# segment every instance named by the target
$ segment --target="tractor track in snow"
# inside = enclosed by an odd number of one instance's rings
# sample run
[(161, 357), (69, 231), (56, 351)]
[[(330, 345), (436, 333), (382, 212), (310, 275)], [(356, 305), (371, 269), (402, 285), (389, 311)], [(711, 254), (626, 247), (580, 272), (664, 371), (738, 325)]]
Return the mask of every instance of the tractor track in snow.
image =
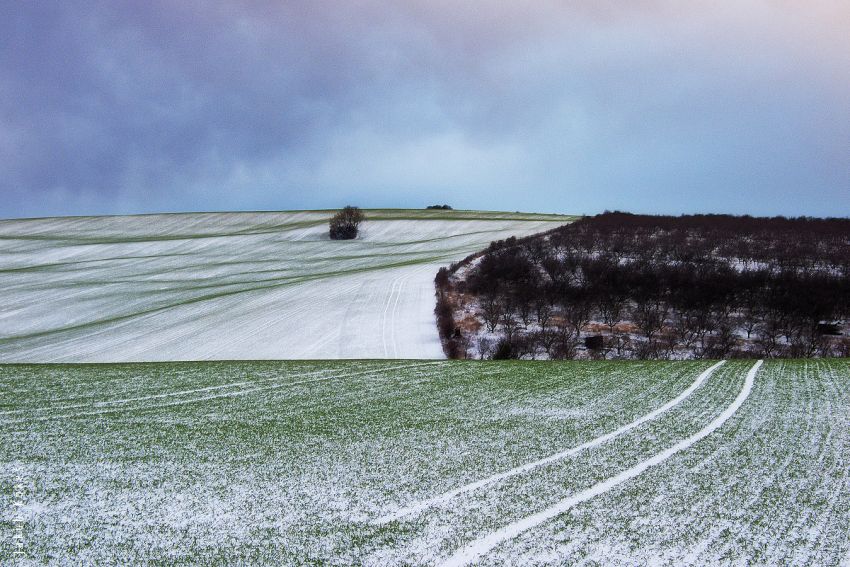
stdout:
[[(40, 407), (21, 409), (0, 411), (0, 415), (9, 415), (33, 412), (61, 411), (74, 409), (98, 407), (164, 398), (211, 391), (252, 384), (256, 384), (279, 381), (281, 377), (274, 377), (255, 380), (245, 380), (218, 385), (163, 393), (101, 401), (92, 401), (87, 403), (50, 407)], [(289, 376), (291, 378), (299, 378), (326, 373), (323, 369)]]
[(381, 318), (381, 338), (384, 357), (389, 357), (389, 352), (387, 340), (387, 315), (394, 296), (395, 295), (396, 287), (403, 275), (403, 274), (395, 277), (392, 281), (387, 299), (385, 303)]
[(747, 373), (743, 386), (735, 400), (706, 426), (691, 436), (682, 440), (665, 450), (611, 477), (560, 501), (541, 511), (516, 521), (469, 543), (438, 564), (441, 567), (458, 567), (468, 565), (478, 560), (497, 546), (539, 525), (564, 513), (574, 506), (606, 493), (619, 485), (640, 475), (650, 468), (662, 463), (674, 455), (689, 448), (718, 429), (737, 412), (746, 400), (752, 390), (756, 374), (764, 361), (758, 360)]
[(398, 358), (398, 350), (395, 330), (398, 313), (399, 301), (402, 295), (402, 291), (409, 279), (424, 269), (430, 269), (430, 266), (425, 266), (412, 269), (395, 277), (392, 282), (389, 295), (385, 304), (382, 316), (382, 327), (381, 331), (383, 351), (386, 358)]
[[(262, 391), (285, 388), (293, 386), (323, 382), (394, 370), (416, 368), (438, 364), (439, 360), (427, 362), (382, 368), (376, 368), (350, 373), (338, 374), (314, 379), (274, 384), (228, 392), (158, 404), (139, 406), (108, 408), (101, 410), (58, 415), (49, 415), (2, 421), (0, 425), (10, 425), (60, 419), (68, 419), (82, 417), (96, 416), (125, 411), (141, 411), (152, 410), (218, 399), (235, 397)], [(131, 399), (135, 401), (165, 397), (164, 393), (150, 396)], [(121, 400), (109, 402), (101, 402), (101, 404), (110, 403), (121, 403)], [(174, 395), (180, 395), (190, 391), (174, 393)], [(221, 387), (232, 386), (228, 384)]]
[(726, 361), (722, 361), (715, 364), (698, 375), (692, 384), (673, 399), (652, 411), (629, 423), (615, 430), (597, 437), (584, 443), (541, 459), (507, 470), (445, 492), (431, 498), (415, 502), (396, 511), (382, 516), (372, 521), (372, 525), (382, 525), (399, 519), (406, 516), (417, 514), (431, 507), (446, 503), (454, 497), (500, 481), (567, 458), (573, 457), (586, 450), (595, 447), (626, 433), (666, 412), (681, 403), (706, 381)]

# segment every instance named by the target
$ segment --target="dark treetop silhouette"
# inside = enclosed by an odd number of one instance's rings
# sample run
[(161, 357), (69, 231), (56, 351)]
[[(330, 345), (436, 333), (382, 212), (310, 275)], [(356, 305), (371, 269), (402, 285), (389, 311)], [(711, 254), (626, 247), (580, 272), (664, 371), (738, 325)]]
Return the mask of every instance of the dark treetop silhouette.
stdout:
[(360, 223), (365, 220), (365, 216), (359, 208), (351, 206), (346, 206), (329, 220), (329, 234), (331, 239), (340, 240), (353, 239), (357, 237)]
[(706, 215), (674, 217), (605, 213), (531, 237), (500, 241), (437, 275), (438, 302), (437, 317), (447, 356), (461, 357), (470, 354), (489, 357), (721, 358), (735, 356), (785, 357), (844, 356), (850, 354), (850, 229), (850, 219), (764, 218)]

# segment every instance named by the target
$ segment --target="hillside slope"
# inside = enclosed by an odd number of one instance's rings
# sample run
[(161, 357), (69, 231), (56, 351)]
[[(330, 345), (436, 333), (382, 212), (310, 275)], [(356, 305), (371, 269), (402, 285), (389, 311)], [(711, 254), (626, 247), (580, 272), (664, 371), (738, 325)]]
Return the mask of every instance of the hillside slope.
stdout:
[(455, 211), (373, 210), (356, 241), (330, 241), (327, 236), (327, 211), (264, 213), (212, 213), (34, 219), (0, 221), (0, 285), (5, 297), (0, 319), (0, 362), (73, 362), (253, 359), (360, 358), (443, 358), (433, 318), (433, 278), (437, 268), (486, 246), (492, 240), (538, 232), (572, 220), (567, 216)]

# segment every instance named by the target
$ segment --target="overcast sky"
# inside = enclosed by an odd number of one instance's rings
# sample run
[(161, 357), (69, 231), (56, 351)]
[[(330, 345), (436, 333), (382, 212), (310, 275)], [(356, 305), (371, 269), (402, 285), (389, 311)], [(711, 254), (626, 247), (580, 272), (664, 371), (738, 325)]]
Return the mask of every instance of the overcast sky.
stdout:
[(438, 0), (289, 1), (0, 1), (0, 217), (176, 211), (332, 208), (349, 203), (367, 207), (415, 207), (446, 202), (460, 208), (586, 213), (617, 209), (639, 212), (715, 212), (850, 216), (850, 3), (846, 0), (593, 1), (509, 2)]

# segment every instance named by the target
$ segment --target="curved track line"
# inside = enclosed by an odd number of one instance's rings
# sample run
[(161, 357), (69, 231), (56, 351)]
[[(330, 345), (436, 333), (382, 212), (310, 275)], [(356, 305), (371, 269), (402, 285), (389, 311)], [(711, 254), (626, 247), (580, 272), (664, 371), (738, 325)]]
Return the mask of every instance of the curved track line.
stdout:
[(598, 483), (539, 512), (510, 524), (470, 543), (439, 564), (442, 567), (458, 567), (467, 565), (475, 561), (500, 544), (567, 511), (574, 506), (600, 495), (629, 480), (638, 476), (651, 467), (658, 465), (677, 453), (689, 448), (718, 429), (740, 408), (751, 392), (756, 374), (763, 363), (760, 359), (747, 373), (743, 387), (734, 401), (719, 415), (700, 431), (650, 458), (640, 462), (632, 467), (616, 475)]
[(396, 317), (398, 309), (399, 301), (402, 295), (402, 292), (407, 281), (411, 277), (412, 273), (401, 278), (391, 312), (390, 325), (390, 337), (393, 354), (393, 358), (397, 358), (398, 354), (397, 353), (396, 328)]
[[(276, 381), (280, 381), (282, 377), (276, 377), (256, 380), (246, 380), (213, 386), (150, 395), (119, 399), (99, 401), (94, 401), (87, 403), (50, 407), (41, 407), (12, 410), (0, 411), (0, 415), (7, 415), (34, 412), (56, 411), (85, 408), (99, 407), (138, 401), (144, 401), (156, 399), (217, 390), (232, 387)], [(294, 374), (286, 377), (293, 378), (311, 376), (328, 372), (325, 370), (319, 370), (310, 372)]]
[(25, 423), (55, 419), (63, 419), (101, 415), (125, 411), (133, 411), (152, 410), (223, 398), (234, 397), (261, 391), (283, 388), (298, 385), (322, 382), (337, 379), (348, 378), (373, 373), (379, 373), (385, 371), (414, 368), (436, 364), (441, 361), (432, 361), (423, 363), (366, 370), (347, 374), (340, 374), (309, 380), (304, 380), (279, 384), (275, 384), (229, 392), (159, 404), (136, 407), (121, 407), (88, 412), (60, 415), (52, 415), (5, 421), (0, 423), (2, 425)]
[(396, 334), (396, 323), (398, 312), (399, 303), (404, 287), (412, 277), (425, 270), (430, 269), (430, 266), (427, 266), (414, 269), (403, 278), (400, 284), (395, 300), (391, 314), (391, 338), (393, 354), (393, 358), (399, 358)]
[(444, 503), (456, 496), (531, 470), (560, 460), (575, 456), (585, 450), (595, 447), (627, 432), (671, 409), (680, 403), (702, 385), (712, 373), (726, 361), (720, 361), (701, 373), (689, 387), (684, 390), (675, 398), (647, 414), (613, 431), (574, 447), (552, 455), (491, 476), (451, 490), (431, 498), (414, 503), (389, 514), (380, 517), (372, 521), (372, 525), (382, 525), (408, 515), (418, 513), (430, 507)]
[(396, 286), (403, 276), (402, 274), (395, 277), (392, 282), (390, 290), (382, 315), (381, 332), (382, 344), (385, 358), (389, 358), (389, 351), (386, 334), (387, 332), (387, 314), (396, 292)]

